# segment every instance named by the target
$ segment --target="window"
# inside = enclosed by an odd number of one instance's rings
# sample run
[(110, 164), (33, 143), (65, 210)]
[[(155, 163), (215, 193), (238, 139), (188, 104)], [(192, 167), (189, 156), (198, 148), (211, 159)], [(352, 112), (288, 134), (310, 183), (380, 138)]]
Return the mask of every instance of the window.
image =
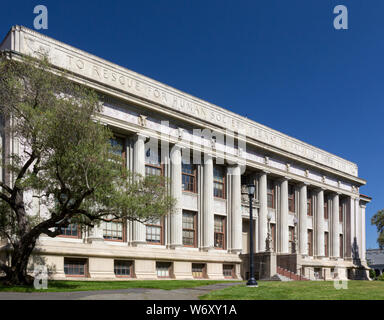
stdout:
[(225, 249), (225, 218), (226, 217), (214, 215), (214, 247), (216, 248)]
[(183, 211), (183, 222), (182, 220), (183, 226), (183, 245), (186, 246), (196, 247), (196, 239), (197, 241), (196, 232), (197, 221), (197, 216), (195, 212), (187, 211)]
[(87, 260), (85, 259), (65, 258), (64, 259), (64, 272), (66, 276), (87, 276)]
[(312, 216), (312, 199), (310, 193), (307, 197), (307, 214), (308, 216)]
[(170, 278), (172, 265), (170, 262), (156, 262), (156, 267), (157, 277), (162, 278)]
[(133, 263), (132, 261), (116, 260), (114, 262), (114, 272), (117, 277), (132, 277), (133, 275)]
[(192, 274), (194, 278), (205, 278), (205, 273), (206, 265), (204, 264), (200, 264), (192, 263)]
[(214, 187), (214, 197), (221, 198), (225, 199), (225, 176), (224, 169), (223, 167), (215, 166), (214, 167), (213, 171)]
[(149, 148), (146, 152), (146, 155), (145, 162), (146, 160), (145, 171), (146, 176), (163, 176), (163, 166), (161, 163), (161, 158), (159, 150), (153, 150)]
[(192, 164), (188, 164), (182, 163), (182, 189), (183, 191), (187, 191), (195, 193), (197, 193), (196, 172), (196, 166)]
[(105, 240), (118, 241), (125, 241), (125, 231), (124, 233), (125, 228), (125, 224), (121, 222), (116, 221), (113, 221), (109, 222), (104, 222), (102, 223), (103, 233), (103, 237)]
[(324, 204), (324, 219), (328, 219), (329, 215), (328, 210), (328, 201), (325, 197)]
[(294, 253), (295, 250), (294, 245), (294, 227), (290, 226), (288, 227), (289, 229), (289, 234), (288, 232), (289, 238), (289, 253)]
[(289, 212), (295, 213), (295, 189), (293, 185), (289, 185), (288, 188), (288, 196)]
[(340, 254), (340, 257), (343, 258), (344, 256), (344, 247), (343, 238), (343, 234), (340, 234), (339, 237)]
[(341, 201), (339, 203), (339, 222), (343, 222), (343, 205)]
[(60, 232), (59, 236), (64, 237), (76, 238), (80, 238), (81, 236), (80, 228), (79, 228), (77, 224), (70, 224), (66, 227), (64, 227), (60, 228)]
[(274, 253), (276, 250), (276, 225), (271, 223), (271, 230), (272, 244), (272, 248), (271, 248)]
[(313, 256), (313, 234), (312, 230), (308, 230), (308, 254), (309, 256)]
[(329, 234), (330, 233), (326, 232), (324, 234), (324, 253), (327, 258), (329, 255), (329, 244), (328, 246), (329, 240)]
[(226, 278), (235, 278), (235, 270), (234, 265), (228, 264), (224, 264), (223, 267), (223, 276)]
[(162, 230), (163, 228), (162, 219), (153, 219), (150, 223), (146, 224), (146, 240), (148, 243), (155, 244), (162, 244), (163, 242), (163, 238), (162, 234), (163, 234)]
[(115, 155), (120, 156), (122, 161), (122, 166), (125, 167), (126, 165), (126, 160), (125, 141), (123, 138), (117, 137), (115, 137), (110, 139), (110, 143), (113, 148), (113, 149), (112, 153)]
[(275, 194), (274, 185), (273, 181), (269, 180), (268, 179), (267, 186), (267, 204), (268, 208), (270, 208), (274, 209), (275, 207)]

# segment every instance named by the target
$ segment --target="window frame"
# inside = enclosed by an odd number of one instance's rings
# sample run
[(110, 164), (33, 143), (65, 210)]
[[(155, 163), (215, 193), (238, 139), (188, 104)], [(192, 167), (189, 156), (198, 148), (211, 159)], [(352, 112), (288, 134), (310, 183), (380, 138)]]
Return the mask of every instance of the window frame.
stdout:
[(325, 231), (327, 232), (324, 232), (324, 253), (325, 257), (329, 257), (329, 232)]
[(76, 225), (77, 227), (77, 234), (76, 236), (60, 234), (56, 237), (66, 238), (79, 239), (83, 238), (82, 237), (82, 235), (81, 228), (78, 226), (80, 225), (74, 224), (69, 224), (68, 227), (71, 225)]
[(328, 203), (328, 199), (325, 199), (324, 202), (324, 219), (327, 220), (329, 219), (329, 214), (328, 207), (329, 209)]
[[(225, 167), (221, 166), (215, 165), (213, 171), (214, 169), (213, 176), (213, 185), (214, 191), (213, 189), (214, 198), (221, 199), (226, 199), (226, 176)], [(215, 188), (215, 184), (219, 184), (223, 186), (222, 192), (223, 192), (222, 196), (216, 196), (215, 194), (215, 190), (219, 190)], [(223, 176), (222, 177), (223, 180), (222, 181), (215, 179), (215, 168), (216, 170), (218, 169), (222, 172)]]
[(127, 146), (125, 137), (119, 135), (115, 135), (115, 133), (112, 138), (109, 140), (114, 140), (119, 141), (119, 139), (122, 143), (122, 149), (123, 147), (122, 154), (122, 164), (123, 168), (126, 168), (127, 164), (127, 154), (126, 152)]
[(289, 253), (295, 253), (293, 252), (294, 246), (294, 241), (295, 227), (293, 226), (288, 226), (288, 234), (289, 248), (289, 250), (290, 248)]
[[(196, 248), (197, 246), (197, 212), (188, 210), (183, 210), (182, 214), (182, 218), (184, 218), (184, 214), (192, 214), (193, 216), (194, 229), (190, 229), (184, 228), (184, 221), (182, 221), (182, 236), (183, 246), (185, 247), (189, 247)], [(184, 231), (193, 231), (194, 234), (194, 238), (193, 245), (190, 245), (184, 244)]]
[(343, 234), (339, 234), (339, 256), (340, 258), (344, 258), (344, 238)]
[[(88, 263), (89, 263), (87, 258), (78, 258), (68, 257), (64, 257), (63, 266), (64, 264), (64, 273), (66, 277), (89, 277)], [(74, 265), (73, 263), (74, 262), (76, 261), (80, 262), (80, 261), (84, 262), (83, 266), (84, 274), (69, 274), (65, 273), (66, 265), (66, 264), (68, 265), (69, 264)], [(68, 263), (71, 262), (72, 262), (72, 263)], [(67, 263), (66, 262), (67, 260)]]
[(312, 199), (312, 195), (307, 195), (307, 216), (311, 216), (311, 217), (313, 216)]
[[(225, 279), (234, 279), (236, 278), (235, 265), (233, 264), (223, 264), (223, 275)], [(231, 266), (231, 276), (226, 275), (225, 272), (225, 266)]]
[(105, 222), (103, 223), (121, 223), (122, 225), (122, 240), (116, 239), (106, 239), (104, 236), (104, 227), (103, 230), (103, 238), (105, 241), (118, 242), (127, 242), (127, 225), (125, 221), (117, 220), (111, 220), (113, 221)]
[[(173, 278), (173, 266), (172, 262), (162, 261), (156, 261), (155, 267), (156, 269), (156, 274), (157, 278), (164, 279), (169, 279)], [(159, 276), (158, 273), (158, 264), (169, 264), (168, 269), (168, 276)]]
[[(276, 206), (275, 201), (275, 184), (273, 180), (269, 180), (268, 178), (267, 183), (267, 208), (274, 209), (275, 209)], [(269, 201), (269, 197), (271, 197), (271, 205), (270, 207)]]
[[(296, 211), (296, 203), (295, 190), (295, 186), (290, 184), (288, 186), (288, 209), (290, 213), (295, 213)], [(290, 209), (294, 208), (293, 209), (293, 210)]]
[(343, 218), (343, 202), (341, 201), (339, 201), (339, 222), (340, 222), (342, 223), (344, 219)]
[[(205, 263), (192, 263), (192, 277), (195, 279), (203, 279), (207, 278), (207, 274), (206, 270), (207, 268), (207, 264)], [(195, 274), (193, 274), (198, 272), (196, 271), (195, 273), (194, 270), (194, 264), (195, 266), (198, 265), (203, 266), (201, 272), (201, 276), (195, 276)], [(196, 267), (195, 268), (196, 270)], [(200, 271), (199, 272), (200, 274)]]
[[(226, 248), (226, 216), (218, 215), (214, 215), (214, 248), (218, 250), (225, 250)], [(215, 218), (219, 218), (222, 219), (223, 223), (223, 227), (222, 225), (223, 231), (221, 232), (216, 232), (215, 229)], [(223, 246), (221, 247), (216, 247), (215, 244), (216, 234), (222, 234), (223, 236)]]
[[(115, 277), (120, 278), (134, 278), (134, 261), (130, 260), (124, 260), (114, 259), (114, 271)], [(130, 275), (120, 275), (116, 274), (116, 262), (125, 262), (130, 264), (129, 269), (130, 271)]]
[(307, 238), (308, 252), (308, 256), (313, 256), (313, 231), (312, 229), (308, 229), (307, 232)]
[(145, 224), (146, 228), (149, 226), (150, 227), (160, 227), (160, 243), (155, 242), (151, 242), (147, 240), (147, 229), (146, 230), (146, 242), (147, 244), (156, 245), (164, 245), (164, 217), (160, 217), (159, 220), (160, 220), (160, 224), (159, 225), (147, 223)]
[[(184, 192), (188, 192), (196, 194), (197, 192), (197, 169), (196, 165), (192, 164), (183, 164), (182, 162), (182, 191)], [(193, 182), (192, 187), (193, 190), (188, 190), (183, 188), (183, 176), (186, 176), (192, 178)], [(191, 165), (193, 174), (186, 172), (183, 171), (183, 166), (185, 165)]]

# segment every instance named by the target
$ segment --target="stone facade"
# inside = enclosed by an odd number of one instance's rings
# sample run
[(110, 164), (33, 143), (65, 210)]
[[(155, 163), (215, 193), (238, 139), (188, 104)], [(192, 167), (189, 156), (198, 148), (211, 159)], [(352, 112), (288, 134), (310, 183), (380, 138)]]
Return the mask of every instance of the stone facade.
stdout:
[[(128, 222), (114, 230), (101, 227), (55, 238), (41, 237), (36, 253), (50, 268), (54, 279), (69, 279), (69, 270), (75, 270), (82, 262), (85, 269), (82, 276), (75, 279), (153, 279), (167, 277), (178, 279), (208, 278), (212, 279), (245, 278), (247, 274), (249, 239), (249, 199), (244, 193), (246, 184), (253, 183), (256, 187), (255, 198), (252, 205), (254, 209), (254, 247), (257, 254), (256, 271), (263, 278), (272, 277), (279, 266), (309, 279), (351, 278), (355, 270), (366, 270), (365, 247), (365, 207), (371, 198), (359, 194), (359, 188), (367, 182), (358, 176), (358, 165), (180, 91), (23, 27), (15, 26), (0, 45), (0, 50), (11, 50), (15, 59), (21, 54), (36, 55), (44, 51), (55, 66), (70, 71), (71, 79), (95, 89), (103, 96), (103, 111), (98, 117), (114, 131), (123, 143), (128, 169), (145, 175), (149, 168), (157, 171), (155, 158), (159, 155), (161, 173), (170, 179), (170, 192), (176, 200), (176, 209), (164, 217), (161, 223), (150, 226), (137, 222)], [(2, 136), (1, 143), (13, 152), (18, 152), (18, 141), (8, 141)], [(44, 209), (34, 202), (33, 210), (44, 215)], [(0, 252), (6, 258), (6, 242), (1, 242)], [(191, 158), (193, 166), (186, 170), (182, 164)], [(114, 232), (122, 234), (112, 241)], [(192, 229), (185, 227), (189, 223)]]

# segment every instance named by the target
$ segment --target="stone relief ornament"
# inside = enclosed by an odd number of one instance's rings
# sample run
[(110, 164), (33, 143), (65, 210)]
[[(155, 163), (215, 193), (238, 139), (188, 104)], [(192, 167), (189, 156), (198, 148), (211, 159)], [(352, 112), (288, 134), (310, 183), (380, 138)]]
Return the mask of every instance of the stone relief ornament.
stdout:
[(183, 139), (184, 135), (184, 129), (182, 128), (178, 128), (178, 139), (181, 140)]
[(324, 174), (322, 177), (322, 183), (326, 183), (326, 177)]
[(139, 115), (138, 120), (138, 124), (143, 127), (146, 127), (147, 123), (147, 116), (141, 115)]
[(286, 163), (286, 169), (288, 173), (290, 170), (290, 163)]
[(308, 179), (309, 175), (309, 171), (307, 168), (305, 171), (305, 177), (307, 177)]
[(217, 138), (213, 137), (211, 139), (211, 145), (212, 149), (216, 149), (216, 139)]
[(269, 157), (267, 156), (265, 156), (265, 164), (268, 165), (269, 165)]

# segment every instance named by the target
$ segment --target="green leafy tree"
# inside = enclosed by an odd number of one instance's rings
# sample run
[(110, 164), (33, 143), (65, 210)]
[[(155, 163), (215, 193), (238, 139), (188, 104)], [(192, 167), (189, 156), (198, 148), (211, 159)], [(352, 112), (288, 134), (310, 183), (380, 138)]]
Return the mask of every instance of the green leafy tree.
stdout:
[(376, 225), (379, 235), (377, 241), (379, 245), (380, 249), (384, 249), (384, 209), (380, 210), (371, 218), (371, 223), (372, 225)]
[[(0, 115), (3, 125), (3, 133), (7, 139), (12, 138), (18, 140), (20, 152), (12, 151), (6, 143), (2, 151), (3, 156), (2, 165), (5, 176), (0, 183), (0, 236), (10, 247), (10, 263), (0, 263), (0, 268), (5, 274), (3, 282), (12, 285), (22, 285), (31, 284), (33, 279), (27, 272), (28, 262), (35, 248), (39, 236), (44, 234), (54, 238), (60, 233), (60, 229), (74, 222), (81, 227), (93, 227), (103, 221), (118, 219), (144, 222), (161, 216), (172, 210), (174, 202), (167, 191), (167, 182), (161, 177), (143, 177), (135, 175), (124, 168), (122, 159), (111, 145), (110, 141), (113, 137), (111, 130), (97, 120), (97, 115), (102, 109), (97, 93), (68, 79), (68, 75), (53, 69), (45, 55), (38, 59), (27, 57), (13, 56), (9, 53), (2, 53), (0, 60)], [(40, 207), (46, 208), (46, 214), (37, 214), (28, 200), (28, 194), (39, 199)]]

